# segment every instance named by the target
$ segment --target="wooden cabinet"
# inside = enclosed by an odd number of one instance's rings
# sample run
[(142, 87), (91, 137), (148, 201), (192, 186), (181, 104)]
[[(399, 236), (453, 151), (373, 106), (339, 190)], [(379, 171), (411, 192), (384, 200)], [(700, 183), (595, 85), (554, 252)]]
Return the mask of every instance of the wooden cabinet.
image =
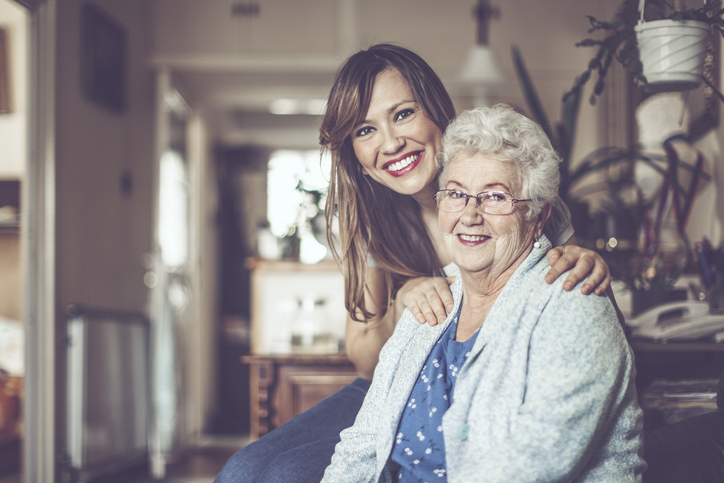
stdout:
[(250, 366), (251, 438), (254, 440), (281, 425), (353, 381), (357, 376), (356, 370), (351, 362), (343, 355), (272, 355), (268, 356), (243, 356), (242, 361)]

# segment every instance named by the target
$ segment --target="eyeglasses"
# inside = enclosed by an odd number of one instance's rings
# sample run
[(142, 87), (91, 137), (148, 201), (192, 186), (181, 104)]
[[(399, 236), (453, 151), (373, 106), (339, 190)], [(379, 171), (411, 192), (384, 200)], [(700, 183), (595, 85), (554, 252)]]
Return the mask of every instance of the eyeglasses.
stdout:
[(533, 201), (529, 199), (518, 200), (513, 198), (511, 194), (500, 191), (485, 191), (481, 192), (476, 195), (469, 195), (460, 190), (454, 189), (444, 189), (436, 192), (433, 198), (436, 200), (438, 209), (443, 212), (450, 213), (454, 213), (462, 211), (466, 206), (469, 198), (474, 198), (476, 201), (476, 207), (481, 206), (484, 213), (499, 215), (505, 215), (513, 213), (515, 203), (522, 202)]

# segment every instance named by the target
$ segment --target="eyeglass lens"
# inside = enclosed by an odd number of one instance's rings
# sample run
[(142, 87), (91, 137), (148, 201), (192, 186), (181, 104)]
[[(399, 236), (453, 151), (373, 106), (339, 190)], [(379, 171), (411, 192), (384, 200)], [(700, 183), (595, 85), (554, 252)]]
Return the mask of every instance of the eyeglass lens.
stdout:
[(513, 208), (512, 197), (505, 192), (491, 191), (483, 192), (476, 195), (470, 195), (457, 190), (439, 192), (438, 201), (438, 207), (441, 211), (448, 212), (458, 212), (464, 210), (469, 198), (475, 199), (477, 205), (482, 207), (483, 212), (491, 214), (508, 214), (512, 212)]

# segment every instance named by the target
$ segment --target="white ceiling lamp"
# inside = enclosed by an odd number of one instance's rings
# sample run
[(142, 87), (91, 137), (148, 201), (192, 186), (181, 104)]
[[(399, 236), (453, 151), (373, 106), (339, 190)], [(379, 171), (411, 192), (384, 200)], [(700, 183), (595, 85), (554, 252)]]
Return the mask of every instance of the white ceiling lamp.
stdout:
[(474, 105), (483, 105), (489, 103), (491, 96), (495, 95), (504, 82), (504, 78), (495, 54), (489, 45), (489, 23), (492, 18), (499, 17), (499, 9), (491, 5), (489, 0), (479, 0), (472, 11), (476, 21), (476, 44), (470, 48), (466, 61), (459, 76), (459, 81), (462, 95), (472, 96)]
[(323, 115), (326, 108), (326, 99), (290, 99), (280, 98), (272, 101), (269, 105), (269, 112), (273, 114), (282, 115), (297, 115), (301, 114), (306, 115), (313, 115), (318, 116)]

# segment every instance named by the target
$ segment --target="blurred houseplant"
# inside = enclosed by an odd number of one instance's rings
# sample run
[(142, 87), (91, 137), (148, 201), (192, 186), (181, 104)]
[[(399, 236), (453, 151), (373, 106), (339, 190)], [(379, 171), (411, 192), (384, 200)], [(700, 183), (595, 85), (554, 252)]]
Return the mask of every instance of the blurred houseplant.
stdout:
[(552, 124), (547, 116), (525, 65), (521, 52), (517, 47), (513, 45), (512, 50), (513, 61), (524, 96), (530, 112), (530, 116), (540, 124), (561, 158), (561, 163), (559, 167), (561, 179), (559, 187), (559, 194), (564, 201), (568, 201), (567, 196), (570, 180), (570, 165), (573, 145), (583, 86), (574, 86), (567, 97), (563, 100), (561, 108), (561, 119), (559, 123)]
[[(706, 0), (701, 7), (693, 8), (670, 4), (662, 0), (624, 0), (614, 20), (610, 22), (601, 21), (591, 16), (587, 17), (591, 25), (589, 33), (604, 31), (605, 35), (602, 39), (587, 38), (577, 43), (576, 46), (597, 48), (596, 52), (583, 73), (577, 77), (570, 91), (563, 97), (575, 96), (588, 82), (595, 73), (597, 78), (589, 100), (592, 105), (605, 88), (605, 80), (613, 60), (617, 61), (631, 74), (636, 85), (646, 90), (686, 90), (698, 87), (702, 80), (715, 90), (720, 100), (724, 101), (723, 97), (709, 81), (702, 76), (702, 69), (706, 47), (710, 33), (717, 30), (724, 37), (724, 21), (721, 17), (721, 0)], [(670, 49), (671, 45), (675, 45), (677, 49)]]
[[(582, 160), (570, 176), (572, 186), (595, 172), (603, 174), (603, 181), (570, 190), (571, 199), (583, 199), (597, 192), (605, 192), (605, 198), (589, 227), (586, 238), (595, 241), (597, 249), (620, 255), (609, 258), (613, 276), (626, 282), (632, 290), (670, 290), (692, 258), (692, 251), (685, 230), (696, 194), (702, 184), (712, 179), (703, 170), (703, 157), (697, 152), (693, 164), (680, 159), (676, 145), (681, 143), (682, 149), (691, 148), (683, 135), (677, 135), (663, 141), (664, 154), (646, 153), (636, 146), (628, 149), (605, 147), (595, 151)], [(654, 189), (644, 190), (631, 173), (642, 165), (659, 179)]]
[[(551, 125), (543, 109), (519, 51), (515, 46), (512, 53), (519, 80), (532, 117), (542, 126), (562, 158), (559, 194), (572, 211), (573, 222), (581, 243), (608, 254), (607, 258), (614, 277), (623, 280), (634, 290), (670, 289), (690, 258), (691, 250), (684, 230), (700, 181), (709, 181), (711, 177), (702, 171), (703, 161), (700, 154), (693, 166), (680, 160), (673, 144), (687, 141), (683, 136), (674, 136), (664, 142), (664, 155), (645, 153), (639, 145), (630, 148), (604, 147), (589, 154), (571, 170), (571, 153), (581, 96), (585, 83), (577, 83), (562, 100), (561, 123)], [(660, 187), (646, 196), (635, 181), (634, 172), (637, 165), (644, 165), (660, 176)], [(586, 199), (603, 193), (605, 198), (591, 218)], [(670, 208), (674, 210), (675, 220), (674, 235), (665, 230), (665, 220)], [(600, 181), (583, 185), (583, 181), (596, 173)], [(681, 242), (667, 243), (672, 238)], [(689, 178), (687, 183), (682, 183), (682, 178)], [(669, 250), (673, 245), (673, 253), (664, 252)]]

